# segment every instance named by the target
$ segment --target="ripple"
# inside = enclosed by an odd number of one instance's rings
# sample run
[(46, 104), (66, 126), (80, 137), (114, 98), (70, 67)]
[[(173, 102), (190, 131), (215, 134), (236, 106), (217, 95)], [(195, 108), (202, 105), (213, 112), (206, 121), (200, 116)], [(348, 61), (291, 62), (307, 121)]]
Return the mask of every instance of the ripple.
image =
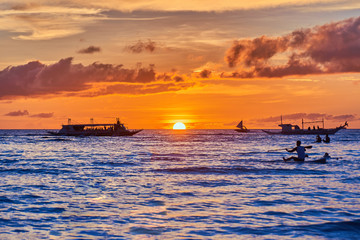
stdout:
[(189, 130), (187, 134), (178, 134), (165, 130), (144, 130), (140, 135), (127, 138), (57, 137), (46, 135), (46, 130), (0, 130), (0, 208), (2, 213), (0, 219), (0, 233), (3, 239), (224, 239), (355, 239), (359, 237), (360, 155), (360, 130), (342, 131), (333, 136), (331, 144), (316, 144), (308, 153), (313, 160), (328, 152), (339, 160), (330, 159), (327, 164), (286, 163), (281, 159), (288, 154), (282, 150), (268, 152), (269, 150), (290, 147), (299, 139), (306, 144), (312, 144), (314, 136), (271, 136), (258, 132), (250, 134), (239, 134), (232, 130)]

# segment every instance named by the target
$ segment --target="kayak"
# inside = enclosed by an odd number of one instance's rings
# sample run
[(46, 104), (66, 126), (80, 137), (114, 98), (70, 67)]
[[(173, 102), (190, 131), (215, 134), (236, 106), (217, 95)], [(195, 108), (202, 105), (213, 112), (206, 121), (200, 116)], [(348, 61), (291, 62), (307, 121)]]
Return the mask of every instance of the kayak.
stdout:
[(325, 160), (329, 159), (325, 157), (321, 157), (321, 158), (314, 160), (297, 161), (284, 161), (287, 163), (309, 163), (324, 164), (328, 162)]
[(306, 161), (307, 162), (312, 163), (325, 164), (327, 159), (328, 158), (322, 157), (316, 160), (314, 160)]

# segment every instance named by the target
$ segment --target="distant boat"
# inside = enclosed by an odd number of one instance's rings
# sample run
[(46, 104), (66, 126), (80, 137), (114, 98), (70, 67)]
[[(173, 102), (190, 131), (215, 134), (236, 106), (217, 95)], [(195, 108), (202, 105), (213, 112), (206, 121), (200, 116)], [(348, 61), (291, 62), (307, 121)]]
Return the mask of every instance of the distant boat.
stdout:
[(235, 129), (235, 131), (240, 132), (246, 133), (250, 131), (251, 130), (249, 130), (243, 125), (243, 121), (239, 121), (241, 122), (236, 126), (238, 129)]
[[(339, 127), (333, 128), (328, 129), (324, 128), (324, 122), (323, 118), (322, 121), (304, 122), (302, 118), (302, 129), (297, 125), (287, 124), (283, 124), (282, 121), (282, 117), (281, 119), (281, 123), (279, 126), (283, 129), (280, 131), (275, 131), (261, 130), (264, 132), (271, 135), (280, 135), (278, 134), (285, 135), (324, 135), (329, 134), (327, 135), (333, 134), (342, 129), (346, 129), (346, 126), (348, 126), (348, 124), (346, 121), (344, 125), (340, 125)], [(313, 126), (313, 128), (309, 127), (306, 129), (304, 129), (304, 123), (320, 123), (318, 122), (322, 122), (322, 128)]]
[(128, 130), (118, 118), (116, 123), (112, 124), (71, 124), (71, 119), (69, 119), (67, 125), (62, 125), (62, 129), (57, 132), (49, 132), (50, 134), (60, 136), (131, 136), (143, 130)]

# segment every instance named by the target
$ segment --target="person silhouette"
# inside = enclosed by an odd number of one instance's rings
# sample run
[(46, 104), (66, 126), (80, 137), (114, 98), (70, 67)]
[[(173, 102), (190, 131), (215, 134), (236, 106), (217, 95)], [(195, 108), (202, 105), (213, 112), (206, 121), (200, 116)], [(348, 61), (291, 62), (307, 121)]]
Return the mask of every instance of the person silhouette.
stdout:
[(288, 158), (283, 157), (283, 160), (286, 161), (292, 160), (297, 161), (304, 161), (306, 156), (305, 152), (307, 148), (312, 148), (312, 146), (301, 146), (301, 142), (299, 139), (296, 143), (296, 147), (295, 147), (292, 149), (284, 149), (288, 152), (292, 152), (296, 151), (298, 156), (292, 156)]
[(323, 138), (323, 142), (326, 143), (330, 143), (330, 139), (327, 133), (324, 140)]
[(318, 143), (322, 142), (322, 140), (320, 136), (318, 134), (316, 137), (316, 141), (314, 141)]

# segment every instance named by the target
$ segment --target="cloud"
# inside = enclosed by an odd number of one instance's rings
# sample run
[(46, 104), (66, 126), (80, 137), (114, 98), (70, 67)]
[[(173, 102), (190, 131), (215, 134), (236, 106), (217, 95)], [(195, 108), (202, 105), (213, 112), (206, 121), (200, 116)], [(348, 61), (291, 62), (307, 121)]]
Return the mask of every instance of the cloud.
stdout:
[(59, 4), (43, 1), (36, 4), (32, 3), (23, 3), (3, 4), (0, 13), (0, 30), (5, 30), (15, 33), (14, 39), (23, 40), (45, 40), (64, 37), (84, 32), (85, 27), (94, 23), (104, 18), (100, 9), (90, 8), (85, 7), (81, 8), (70, 6), (66, 6), (66, 4)]
[[(173, 1), (157, 0), (147, 1), (143, 0), (129, 1), (107, 0), (108, 1), (88, 0), (59, 0), (55, 1), (47, 0), (40, 0), (36, 1), (26, 0), (20, 0), (16, 1), (3, 1), (0, 5), (0, 30), (4, 30), (10, 32), (13, 39), (22, 40), (46, 40), (58, 38), (62, 38), (86, 32), (89, 26), (93, 26), (104, 21), (150, 21), (168, 18), (169, 16), (155, 17), (160, 11), (170, 15), (175, 12), (181, 13), (188, 12), (219, 12), (269, 8), (271, 10), (277, 7), (285, 7), (300, 6), (303, 10), (316, 8), (327, 9), (357, 9), (359, 5), (357, 0), (336, 1), (322, 0), (286, 0), (266, 1), (262, 0), (242, 1), (224, 0), (226, 1), (208, 0), (205, 5), (203, 1)], [(152, 17), (138, 17), (145, 13), (146, 16), (149, 12)]]
[[(225, 11), (245, 9), (255, 9), (282, 6), (303, 6), (307, 4), (311, 5), (314, 9), (316, 2), (324, 8), (324, 4), (332, 4), (340, 8), (335, 4), (339, 1), (319, 0), (274, 0), (270, 1), (258, 0), (247, 1), (241, 0), (237, 1), (231, 0), (224, 0), (220, 1), (216, 0), (207, 0), (206, 3), (203, 1), (184, 1), (175, 0), (171, 1), (167, 0), (143, 0), (129, 1), (109, 0), (105, 1), (91, 0), (72, 0), (78, 5), (80, 5), (110, 9), (115, 9), (123, 11), (148, 10), (163, 11)], [(346, 1), (341, 1), (341, 7), (358, 7), (357, 0), (348, 0)]]
[(40, 113), (36, 114), (30, 115), (30, 117), (39, 118), (49, 118), (53, 117), (54, 113)]
[(202, 70), (199, 74), (199, 77), (202, 78), (209, 78), (211, 76), (211, 72), (213, 71), (206, 69)]
[(178, 83), (175, 82), (171, 83), (157, 83), (138, 85), (140, 84), (117, 84), (106, 87), (100, 90), (85, 92), (79, 96), (86, 97), (94, 97), (104, 95), (115, 94), (138, 95), (156, 94), (160, 93), (173, 92), (183, 90), (194, 86), (195, 84), (194, 82), (182, 83)]
[(20, 111), (22, 110), (20, 110), (16, 111), (10, 112), (4, 115), (5, 116), (17, 117), (18, 116), (24, 116), (29, 115), (29, 112), (26, 110)]
[[(14, 40), (47, 40), (66, 37), (86, 32), (87, 27), (95, 24), (101, 21), (151, 21), (166, 18), (164, 17), (140, 17), (134, 16), (126, 17), (112, 17), (113, 13), (108, 10), (114, 9), (119, 10), (115, 8), (101, 4), (94, 4), (78, 1), (67, 1), (63, 0), (57, 1), (44, 0), (33, 3), (30, 1), (21, 3), (11, 2), (0, 4), (0, 30), (11, 32)], [(123, 11), (117, 13), (123, 16)]]
[(101, 48), (100, 47), (92, 46), (87, 47), (89, 48), (82, 49), (78, 51), (78, 53), (85, 54), (92, 54), (96, 52), (100, 52), (101, 50)]
[(10, 112), (4, 115), (5, 116), (17, 117), (20, 116), (27, 116), (37, 118), (49, 118), (53, 117), (54, 113), (41, 113), (30, 115), (28, 111), (29, 110), (22, 110), (24, 111), (19, 110), (17, 111)]
[(153, 41), (151, 41), (150, 39), (146, 42), (144, 42), (140, 40), (135, 44), (127, 46), (123, 49), (132, 53), (141, 53), (147, 51), (147, 52), (151, 52), (155, 51), (156, 47), (156, 43)]
[[(31, 96), (33, 97), (52, 94), (71, 93), (76, 96), (78, 92), (89, 91), (94, 92), (93, 88), (101, 88), (101, 85), (107, 85), (107, 90), (102, 94), (119, 93), (142, 93), (159, 92), (163, 89), (165, 91), (173, 91), (188, 87), (191, 85), (180, 84), (185, 81), (183, 77), (179, 76), (175, 73), (167, 73), (157, 74), (154, 69), (154, 64), (147, 67), (142, 67), (140, 63), (136, 68), (132, 69), (123, 68), (123, 65), (104, 64), (96, 62), (87, 66), (73, 63), (73, 58), (69, 57), (61, 60), (53, 64), (46, 65), (38, 61), (33, 61), (23, 65), (15, 66), (9, 66), (0, 72), (0, 99), (9, 99), (21, 96)], [(160, 85), (150, 86), (155, 83)], [(124, 86), (124, 90), (119, 88)], [(97, 91), (98, 95), (102, 91)], [(135, 86), (130, 87), (131, 83)], [(169, 84), (174, 82), (174, 85)]]
[[(225, 60), (230, 67), (239, 67), (239, 69), (232, 74), (231, 77), (244, 78), (267, 77), (281, 77), (291, 75), (321, 74), (353, 72), (360, 72), (360, 41), (360, 17), (353, 18), (308, 29), (300, 29), (281, 37), (268, 37), (264, 36), (257, 38), (234, 41), (233, 45), (226, 53)], [(287, 62), (280, 64), (271, 63), (281, 54), (287, 56)]]

